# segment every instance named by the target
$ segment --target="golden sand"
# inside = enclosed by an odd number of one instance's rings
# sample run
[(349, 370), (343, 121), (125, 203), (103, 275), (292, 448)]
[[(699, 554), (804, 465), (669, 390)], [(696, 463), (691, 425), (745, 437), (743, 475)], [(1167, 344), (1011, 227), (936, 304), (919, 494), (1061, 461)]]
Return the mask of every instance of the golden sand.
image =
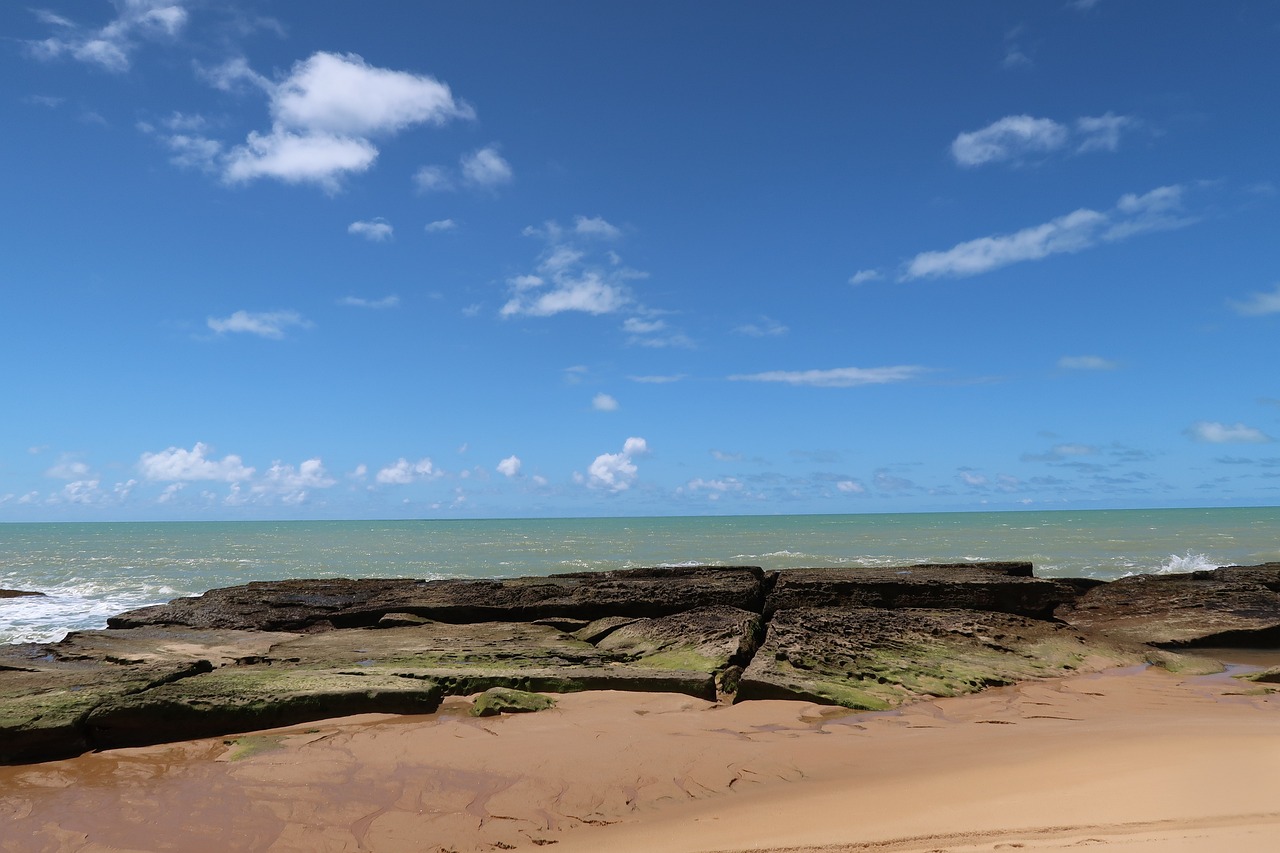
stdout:
[(479, 720), (465, 715), (466, 701), (453, 700), (431, 717), (365, 715), (248, 735), (99, 753), (64, 761), (0, 769), (0, 851), (122, 851), (481, 851), (552, 848), (563, 853), (594, 851), (971, 851), (1097, 847), (1112, 851), (1272, 851), (1280, 849), (1280, 700), (1230, 676), (1190, 677), (1135, 667), (996, 689), (978, 695), (918, 703), (896, 712), (863, 715), (801, 702), (770, 701), (721, 706), (678, 695), (601, 692), (564, 695), (550, 712)]

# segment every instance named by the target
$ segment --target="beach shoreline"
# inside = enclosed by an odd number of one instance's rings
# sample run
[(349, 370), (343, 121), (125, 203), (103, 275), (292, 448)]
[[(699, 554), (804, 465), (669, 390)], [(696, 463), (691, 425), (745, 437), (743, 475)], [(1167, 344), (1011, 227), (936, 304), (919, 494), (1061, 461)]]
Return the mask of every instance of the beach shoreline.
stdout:
[[(364, 715), (236, 736), (100, 752), (61, 761), (0, 768), (0, 815), (5, 823), (2, 851), (270, 850), (481, 851), (547, 847), (562, 851), (795, 851), (1059, 849), (1105, 843), (1109, 850), (1270, 850), (1280, 841), (1280, 728), (1276, 724), (1280, 702), (1267, 688), (1232, 678), (1248, 666), (1214, 676), (1177, 675), (1156, 668), (1126, 667), (1023, 683), (966, 696), (916, 702), (885, 713), (861, 713), (796, 701), (773, 700), (721, 705), (681, 695), (598, 692), (563, 694), (553, 710), (483, 720), (467, 716), (468, 700), (456, 696), (429, 717)], [(1280, 652), (1241, 655), (1253, 668), (1280, 661)]]

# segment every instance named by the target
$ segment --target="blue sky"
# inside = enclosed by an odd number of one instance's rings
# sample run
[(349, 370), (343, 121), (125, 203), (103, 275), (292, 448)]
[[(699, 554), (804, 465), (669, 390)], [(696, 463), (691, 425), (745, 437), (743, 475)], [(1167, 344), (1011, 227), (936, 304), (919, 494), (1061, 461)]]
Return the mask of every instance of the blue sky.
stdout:
[(1280, 113), (1270, 98), (1280, 71), (1280, 8), (1275, 3), (1120, 0), (958, 3), (394, 3), (52, 0), (0, 6), (1, 198), (0, 520), (438, 517), (856, 512), (1276, 504), (1280, 486), (1280, 160)]

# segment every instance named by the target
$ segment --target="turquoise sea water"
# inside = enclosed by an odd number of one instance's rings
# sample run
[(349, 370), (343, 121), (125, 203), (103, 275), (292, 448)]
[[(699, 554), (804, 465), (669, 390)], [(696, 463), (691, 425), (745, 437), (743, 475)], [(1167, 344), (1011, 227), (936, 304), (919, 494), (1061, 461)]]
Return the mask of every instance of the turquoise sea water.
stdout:
[(1236, 508), (979, 513), (560, 519), (522, 520), (0, 524), (0, 587), (47, 592), (48, 598), (0, 599), (0, 642), (57, 640), (68, 630), (103, 627), (108, 616), (131, 608), (255, 580), (316, 577), (497, 577), (691, 563), (758, 565), (768, 569), (990, 559), (1030, 559), (1041, 576), (1084, 576), (1112, 579), (1134, 572), (1164, 572), (1280, 560), (1280, 508)]

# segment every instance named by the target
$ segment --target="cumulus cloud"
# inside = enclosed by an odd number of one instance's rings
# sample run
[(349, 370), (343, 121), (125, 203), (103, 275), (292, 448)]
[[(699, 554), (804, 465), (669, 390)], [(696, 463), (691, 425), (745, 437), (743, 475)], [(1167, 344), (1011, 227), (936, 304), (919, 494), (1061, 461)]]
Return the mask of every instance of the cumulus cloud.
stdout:
[(44, 10), (32, 10), (42, 22), (56, 28), (57, 34), (46, 39), (26, 42), (26, 46), (31, 55), (44, 60), (67, 57), (117, 73), (127, 71), (131, 65), (131, 56), (141, 41), (171, 40), (179, 34), (188, 21), (188, 13), (181, 2), (173, 0), (127, 0), (116, 4), (118, 15), (102, 28), (83, 28), (70, 19)]
[(848, 283), (855, 286), (882, 279), (883, 275), (879, 270), (873, 269), (864, 269), (857, 272), (849, 278)]
[(90, 469), (87, 464), (68, 455), (63, 455), (55, 464), (45, 471), (45, 475), (52, 478), (68, 480), (81, 480), (90, 477)]
[(1280, 313), (1280, 284), (1277, 284), (1272, 292), (1254, 292), (1246, 299), (1242, 301), (1231, 301), (1231, 306), (1240, 314), (1246, 316), (1259, 316)]
[(202, 480), (236, 482), (247, 480), (253, 476), (255, 469), (244, 464), (240, 456), (231, 453), (220, 460), (209, 457), (210, 446), (198, 441), (191, 450), (173, 446), (156, 453), (144, 452), (139, 459), (138, 468), (144, 478), (151, 481), (198, 481)]
[(461, 171), (464, 181), (476, 187), (492, 188), (510, 182), (515, 175), (511, 166), (500, 154), (495, 146), (488, 146), (464, 156), (461, 161)]
[(378, 217), (372, 220), (352, 222), (347, 229), (349, 234), (360, 236), (372, 242), (386, 242), (393, 237), (394, 230), (392, 225), (382, 217)]
[(226, 183), (236, 184), (267, 178), (290, 183), (313, 183), (333, 193), (340, 188), (342, 178), (368, 170), (380, 154), (375, 139), (394, 135), (416, 125), (442, 125), (450, 121), (474, 119), (474, 109), (454, 97), (449, 86), (429, 76), (373, 66), (357, 55), (319, 51), (296, 63), (278, 83), (254, 72), (242, 58), (202, 72), (211, 85), (230, 92), (246, 84), (267, 94), (271, 129), (249, 133), (244, 143), (227, 148), (217, 141), (190, 135), (177, 141), (171, 136), (167, 144), (185, 154), (183, 163), (217, 170)]
[(1063, 356), (1058, 360), (1057, 365), (1060, 369), (1075, 370), (1104, 371), (1114, 370), (1119, 366), (1117, 362), (1095, 355), (1083, 355), (1081, 356)]
[(428, 233), (436, 233), (454, 230), (457, 228), (457, 223), (450, 218), (429, 222), (423, 229)]
[(611, 412), (619, 410), (619, 403), (615, 398), (608, 394), (602, 392), (595, 395), (592, 401), (592, 408), (597, 411), (606, 412)]
[(819, 370), (787, 371), (770, 371), (753, 374), (733, 375), (727, 378), (734, 381), (774, 382), (800, 386), (825, 387), (851, 387), (869, 385), (887, 384), (912, 380), (927, 370), (919, 366), (902, 365), (872, 368), (851, 367)]
[(1260, 430), (1241, 423), (1229, 425), (1218, 422), (1199, 421), (1192, 425), (1186, 432), (1191, 438), (1197, 441), (1207, 443), (1266, 443), (1273, 442), (1273, 438)]
[(574, 232), (579, 235), (608, 239), (615, 239), (621, 236), (621, 230), (604, 219), (598, 216), (594, 217), (575, 216)]
[(419, 193), (454, 191), (462, 187), (491, 190), (514, 180), (514, 169), (500, 154), (497, 147), (491, 145), (461, 156), (457, 170), (440, 165), (421, 166), (413, 176), (413, 184)]
[(496, 469), (499, 473), (509, 478), (514, 478), (519, 474), (522, 466), (521, 460), (517, 456), (513, 455), (503, 459), (497, 464)]
[(408, 484), (421, 479), (427, 479), (441, 475), (430, 458), (423, 458), (413, 463), (402, 457), (394, 463), (379, 470), (375, 477), (376, 482), (382, 484)]
[(304, 460), (298, 467), (275, 461), (261, 480), (253, 485), (252, 490), (255, 494), (276, 495), (286, 504), (299, 504), (305, 502), (310, 490), (329, 488), (335, 484), (336, 480), (329, 476), (319, 458)]
[(865, 493), (866, 489), (861, 483), (856, 480), (846, 479), (837, 481), (836, 487), (840, 492), (850, 494), (860, 494)]
[(626, 440), (620, 453), (598, 455), (588, 468), (586, 484), (591, 488), (617, 493), (627, 490), (638, 478), (638, 468), (633, 458), (648, 453), (647, 443), (643, 438), (631, 437)]
[(1102, 116), (1078, 118), (1072, 127), (1048, 118), (1038, 118), (1026, 114), (1006, 116), (979, 130), (960, 133), (951, 144), (951, 156), (961, 167), (973, 167), (1004, 161), (1022, 163), (1031, 158), (1069, 149), (1077, 153), (1117, 150), (1122, 133), (1136, 124), (1133, 118), (1108, 112)]
[(208, 317), (207, 327), (218, 334), (231, 333), (247, 333), (270, 339), (282, 339), (287, 328), (294, 326), (306, 328), (312, 325), (295, 311), (251, 312), (240, 310), (225, 318)]
[(922, 252), (907, 263), (900, 277), (904, 281), (923, 278), (968, 277), (1017, 263), (1042, 259), (1057, 254), (1078, 252), (1106, 242), (1115, 242), (1143, 233), (1184, 227), (1197, 221), (1182, 212), (1184, 187), (1176, 185), (1157, 188), (1143, 195), (1129, 194), (1121, 197), (1113, 208), (1105, 212), (1088, 209), (1079, 209), (1049, 222), (1012, 233), (975, 239), (960, 243), (948, 250)]
[[(521, 316), (546, 317), (566, 312), (578, 312), (596, 315), (613, 314), (629, 308), (635, 310), (638, 306), (629, 286), (629, 281), (646, 277), (643, 273), (618, 264), (609, 259), (602, 263), (583, 248), (571, 241), (571, 235), (555, 221), (548, 221), (542, 227), (526, 227), (524, 235), (542, 238), (548, 244), (540, 255), (534, 272), (510, 277), (507, 282), (510, 297), (500, 310), (502, 317)], [(592, 224), (587, 230), (588, 236), (597, 236), (601, 226)]]
[(341, 55), (321, 51), (296, 64), (289, 75), (274, 90), (270, 107), (273, 118), (279, 125), (348, 137), (364, 137), (394, 133), (416, 124), (442, 125), (454, 119), (471, 119), (476, 116), (470, 106), (454, 98), (449, 86), (429, 76), (371, 66), (356, 54)]

